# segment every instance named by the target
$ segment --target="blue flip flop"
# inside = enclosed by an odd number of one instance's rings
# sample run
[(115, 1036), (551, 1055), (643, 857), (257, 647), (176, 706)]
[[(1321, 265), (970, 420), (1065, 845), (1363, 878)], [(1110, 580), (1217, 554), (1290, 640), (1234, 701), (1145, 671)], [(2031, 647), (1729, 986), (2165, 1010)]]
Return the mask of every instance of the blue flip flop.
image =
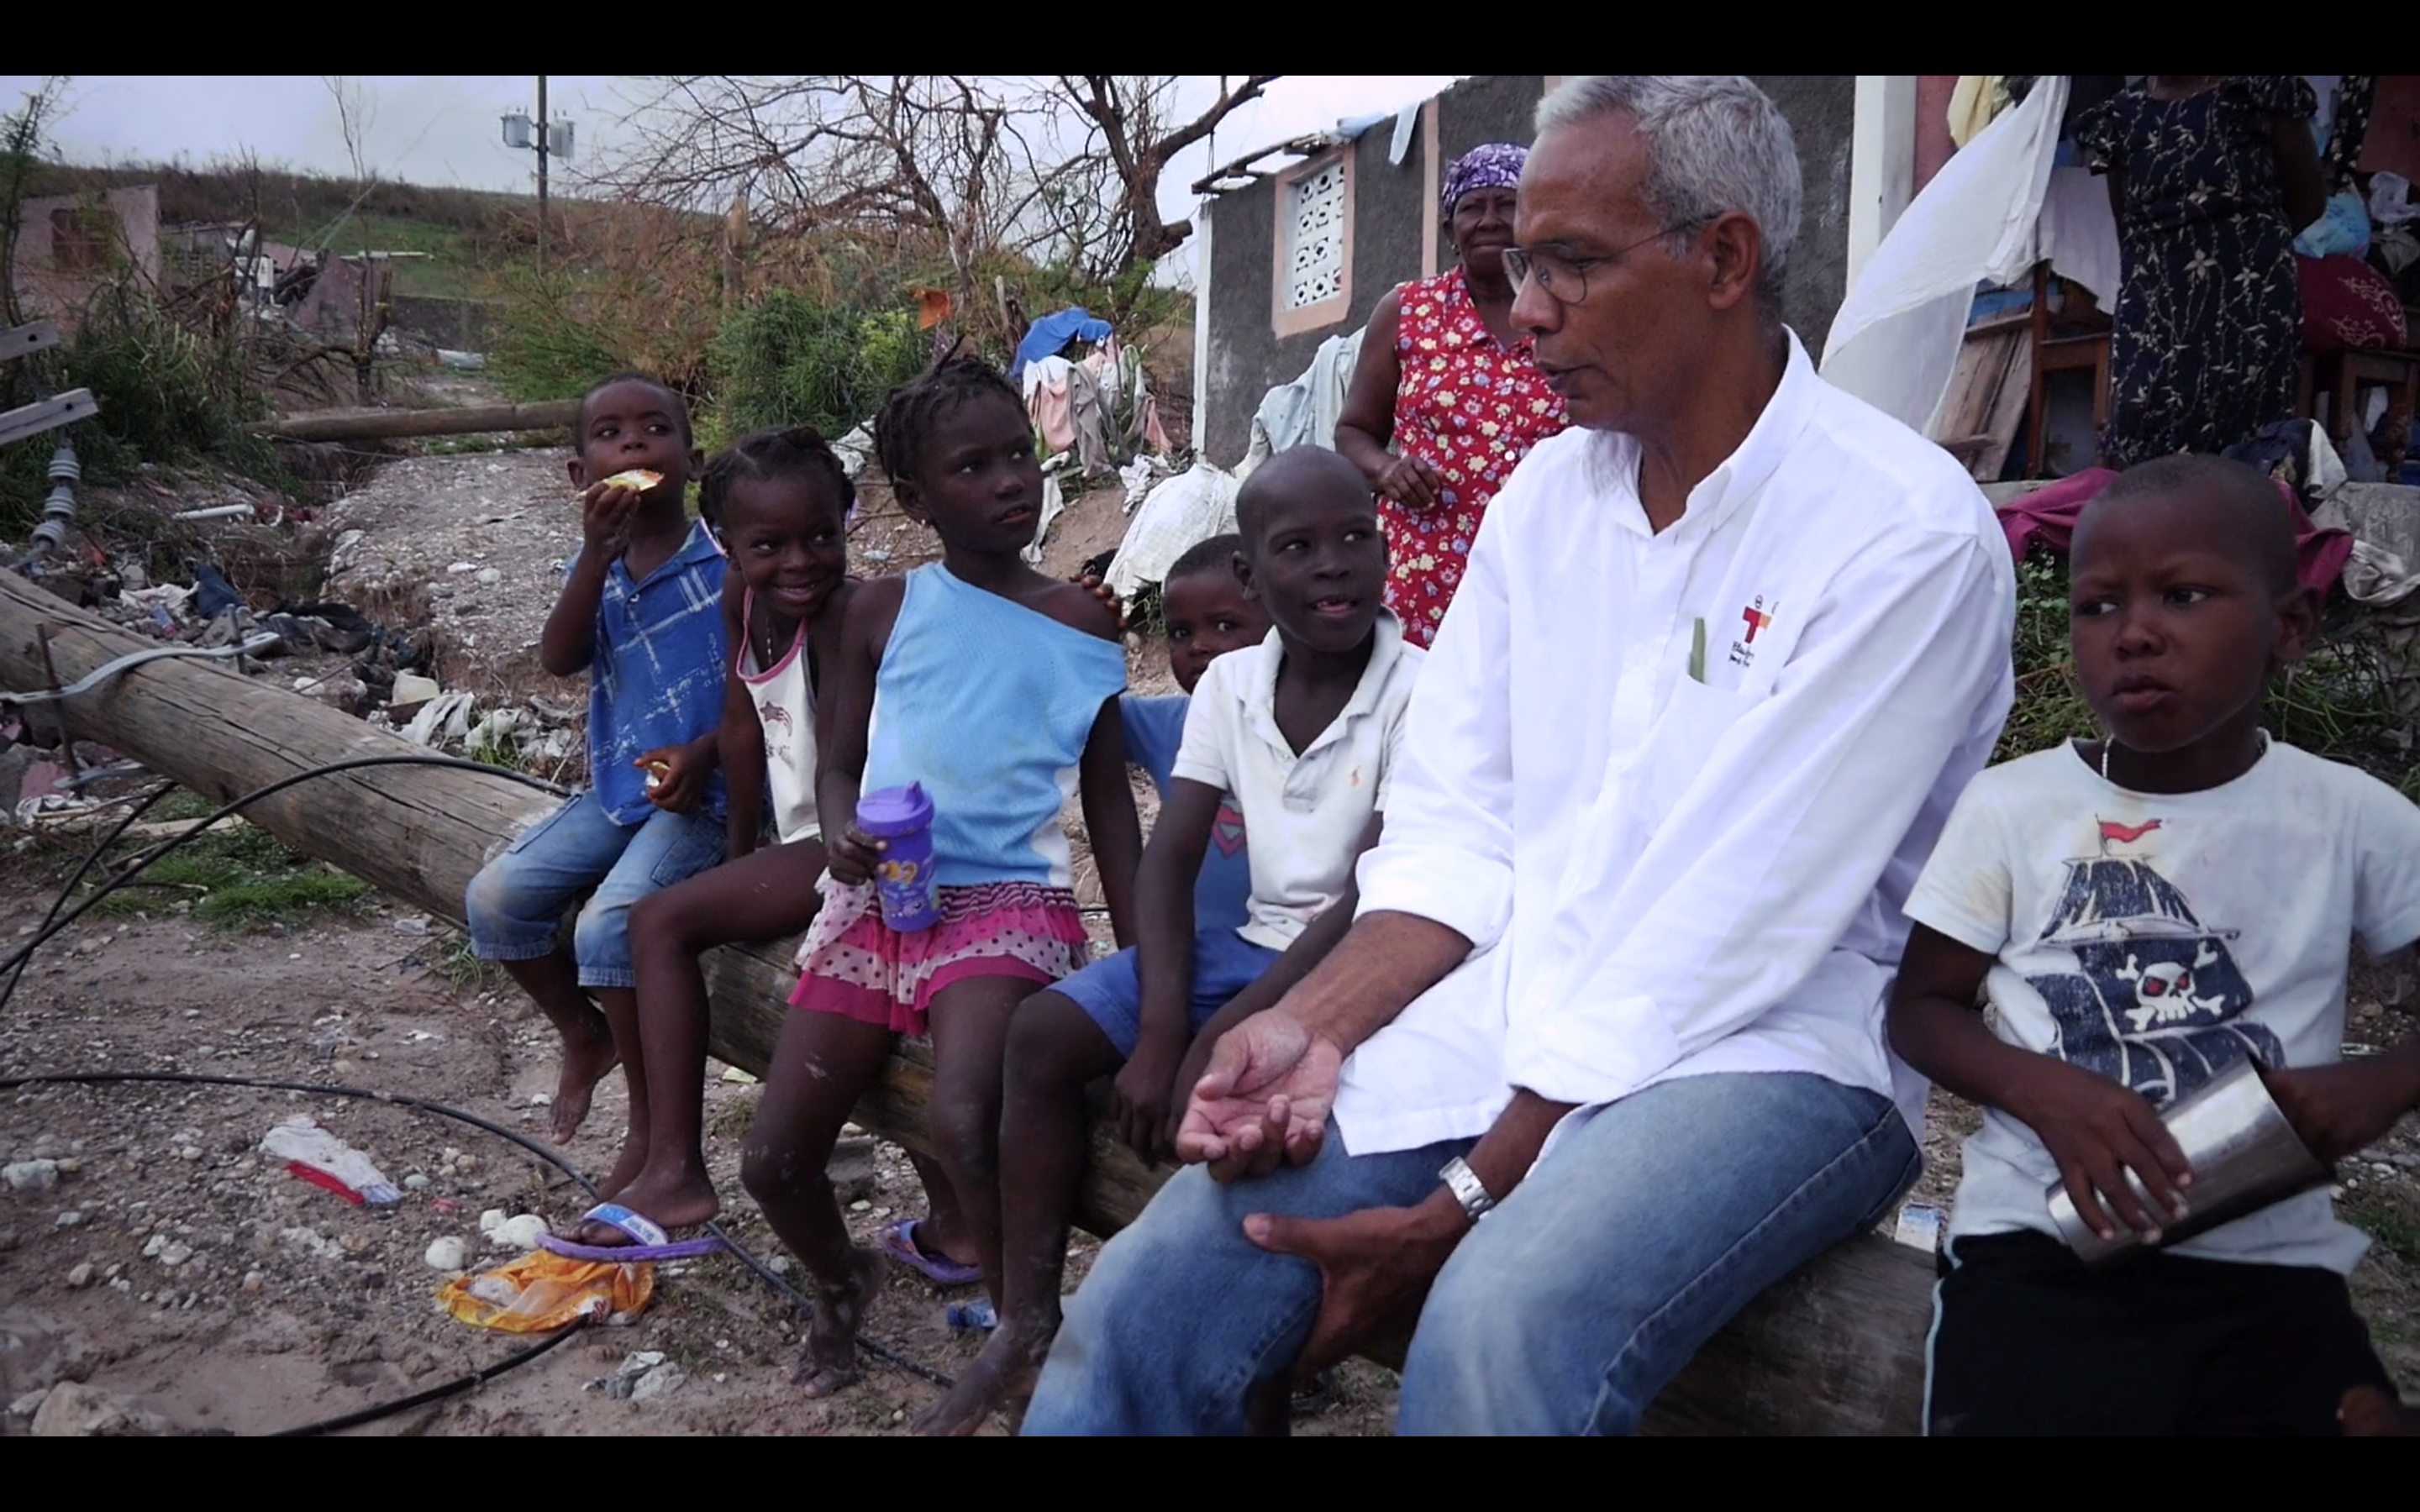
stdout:
[(877, 1232), (876, 1246), (887, 1256), (919, 1272), (936, 1286), (948, 1288), (969, 1286), (983, 1279), (980, 1266), (965, 1263), (937, 1251), (923, 1251), (917, 1242), (914, 1231), (923, 1219), (900, 1218), (886, 1225)]
[(631, 1209), (617, 1203), (599, 1203), (582, 1215), (582, 1220), (601, 1223), (628, 1236), (633, 1242), (630, 1245), (602, 1246), (582, 1244), (550, 1234), (540, 1237), (540, 1246), (549, 1252), (569, 1257), (605, 1263), (636, 1263), (690, 1257), (718, 1252), (725, 1246), (721, 1239), (712, 1235), (675, 1242), (663, 1227)]

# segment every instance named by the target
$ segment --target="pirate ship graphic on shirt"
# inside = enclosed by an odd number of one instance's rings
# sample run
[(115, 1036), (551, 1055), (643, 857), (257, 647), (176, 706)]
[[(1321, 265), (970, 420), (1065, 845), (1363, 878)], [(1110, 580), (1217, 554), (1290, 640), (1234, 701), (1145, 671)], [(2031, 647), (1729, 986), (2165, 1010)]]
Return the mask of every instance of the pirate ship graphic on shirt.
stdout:
[(2108, 1076), (2160, 1106), (2196, 1088), (2218, 1072), (2249, 1056), (2271, 1067), (2284, 1064), (2282, 1044), (2266, 1026), (2242, 1021), (2254, 997), (2228, 948), (2240, 932), (2204, 925), (2180, 891), (2146, 857), (2126, 853), (2163, 825), (2154, 818), (2137, 826), (2100, 822), (2100, 855), (2068, 861), (2061, 894), (2038, 943), (2071, 951), (2077, 970), (2026, 979), (2047, 1003), (2057, 1035), (2051, 1053), (2072, 1065)]

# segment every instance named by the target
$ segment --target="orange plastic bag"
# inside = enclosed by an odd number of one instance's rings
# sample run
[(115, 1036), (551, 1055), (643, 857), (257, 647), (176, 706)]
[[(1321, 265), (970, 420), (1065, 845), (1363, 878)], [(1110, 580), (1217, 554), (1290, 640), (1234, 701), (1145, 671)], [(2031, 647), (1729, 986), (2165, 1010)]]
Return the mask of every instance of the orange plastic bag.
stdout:
[(440, 1301), (454, 1318), (476, 1326), (520, 1334), (550, 1333), (586, 1316), (615, 1318), (640, 1313), (652, 1297), (653, 1265), (645, 1262), (619, 1263), (585, 1261), (539, 1250), (484, 1273), (451, 1278), (437, 1290)]

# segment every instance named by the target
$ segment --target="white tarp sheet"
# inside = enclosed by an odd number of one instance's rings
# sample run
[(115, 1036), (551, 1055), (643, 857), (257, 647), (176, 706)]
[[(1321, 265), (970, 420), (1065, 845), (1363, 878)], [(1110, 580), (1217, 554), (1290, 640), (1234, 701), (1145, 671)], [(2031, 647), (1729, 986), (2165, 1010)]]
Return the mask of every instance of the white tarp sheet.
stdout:
[(1978, 285), (2015, 285), (2045, 257), (2060, 274), (2088, 288), (2106, 308), (2115, 304), (2120, 270), (2115, 225), (2103, 184), (2083, 167), (2055, 168), (2059, 122), (2070, 92), (2065, 76), (2044, 76), (2021, 105), (2002, 115), (1947, 162), (1885, 235), (1834, 318), (1821, 365), (1822, 376), (1929, 436), (1948, 388)]

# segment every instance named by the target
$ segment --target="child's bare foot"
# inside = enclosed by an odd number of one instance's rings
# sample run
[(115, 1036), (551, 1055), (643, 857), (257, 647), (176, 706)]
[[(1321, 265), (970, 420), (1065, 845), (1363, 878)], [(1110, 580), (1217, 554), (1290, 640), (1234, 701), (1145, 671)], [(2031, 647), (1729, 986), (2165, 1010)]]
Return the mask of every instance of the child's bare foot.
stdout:
[(2420, 1411), (2402, 1406), (2387, 1394), (2376, 1387), (2366, 1386), (2350, 1389), (2340, 1400), (2339, 1414), (2346, 1436), (2381, 1437), (2407, 1436), (2420, 1437)]
[(1018, 1325), (1003, 1319), (974, 1361), (941, 1400), (919, 1415), (912, 1427), (921, 1436), (971, 1436), (995, 1410), (1019, 1413), (1032, 1393), (1055, 1335), (1055, 1328), (1032, 1323)]
[(792, 1372), (792, 1381), (803, 1387), (803, 1395), (811, 1399), (829, 1396), (853, 1383), (859, 1376), (854, 1339), (882, 1280), (886, 1260), (876, 1252), (859, 1248), (851, 1250), (849, 1281), (840, 1291), (818, 1288), (805, 1351)]
[[(643, 1170), (618, 1189), (601, 1192), (603, 1196), (653, 1221), (659, 1227), (671, 1231), (706, 1224), (719, 1213), (719, 1197), (702, 1171), (690, 1176), (660, 1178)], [(582, 1224), (572, 1237), (577, 1243), (603, 1247), (630, 1244), (629, 1235), (607, 1224), (593, 1221)]]
[(600, 1201), (619, 1200), (622, 1193), (641, 1178), (644, 1170), (646, 1152), (643, 1142), (627, 1136), (623, 1148), (612, 1171), (598, 1183), (597, 1196)]
[(602, 1014), (592, 1011), (582, 1029), (564, 1032), (563, 1063), (551, 1107), (551, 1135), (557, 1144), (569, 1144), (589, 1113), (596, 1086), (620, 1064), (611, 1031)]

